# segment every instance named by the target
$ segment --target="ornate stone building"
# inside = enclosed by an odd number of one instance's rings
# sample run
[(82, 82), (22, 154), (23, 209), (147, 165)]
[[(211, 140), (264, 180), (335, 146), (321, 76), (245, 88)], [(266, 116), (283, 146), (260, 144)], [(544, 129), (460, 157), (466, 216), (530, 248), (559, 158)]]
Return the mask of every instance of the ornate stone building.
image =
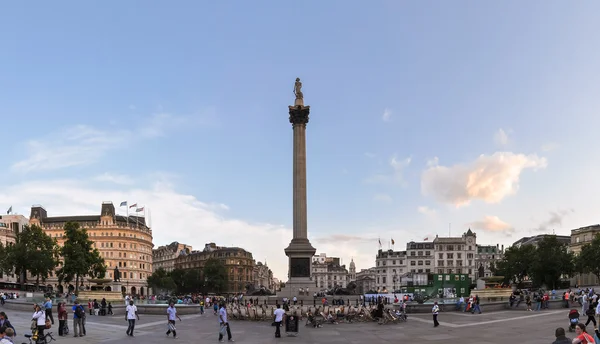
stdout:
[[(146, 278), (153, 273), (152, 262), (152, 231), (147, 225), (143, 217), (133, 216), (126, 217), (116, 214), (114, 205), (110, 202), (103, 202), (100, 215), (81, 215), (49, 217), (46, 210), (41, 205), (36, 205), (31, 208), (30, 224), (38, 225), (51, 237), (57, 240), (59, 246), (64, 245), (64, 225), (68, 222), (75, 222), (85, 229), (107, 265), (107, 278), (113, 278), (113, 271), (115, 267), (119, 267), (121, 276), (122, 292), (140, 295), (148, 295)], [(47, 281), (48, 287), (63, 292), (63, 286), (59, 285), (54, 272)], [(81, 282), (84, 287), (89, 286), (86, 277)]]
[[(571, 230), (570, 242), (568, 247), (569, 251), (574, 253), (575, 255), (579, 254), (583, 246), (590, 243), (596, 235), (600, 234), (600, 225), (596, 224)], [(598, 280), (596, 276), (592, 274), (576, 274), (571, 280), (571, 286), (594, 286), (598, 285)]]
[[(10, 215), (0, 215), (0, 241), (4, 247), (5, 246), (16, 243), (16, 234), (22, 231), (23, 227), (28, 224), (28, 219), (22, 215), (16, 215), (12, 214)], [(14, 283), (18, 283), (18, 276), (14, 275), (14, 273), (4, 273), (0, 272), (0, 281), (5, 282)]]
[(407, 245), (406, 256), (407, 260), (406, 264), (407, 272), (416, 273), (429, 273), (433, 272), (434, 266), (434, 244), (431, 242), (408, 242)]
[(272, 292), (276, 291), (273, 284), (273, 274), (267, 265), (261, 262), (257, 262), (253, 269), (252, 277), (253, 281), (254, 288), (257, 290), (264, 288)]
[(175, 269), (199, 269), (203, 274), (203, 269), (208, 259), (216, 259), (222, 262), (226, 269), (228, 276), (227, 290), (221, 292), (226, 294), (244, 293), (247, 285), (253, 283), (253, 272), (255, 263), (251, 253), (241, 248), (235, 247), (220, 247), (213, 243), (208, 243), (202, 251), (191, 251), (189, 254), (179, 255), (175, 262)]
[(365, 294), (370, 291), (377, 291), (376, 282), (376, 274), (377, 268), (373, 267), (368, 269), (363, 269), (356, 274), (357, 294)]
[(315, 282), (315, 287), (319, 290), (331, 289), (337, 286), (343, 288), (347, 287), (350, 280), (348, 271), (345, 266), (340, 264), (340, 258), (336, 257), (327, 257), (325, 253), (321, 253), (321, 254), (313, 256), (312, 261), (312, 277)]
[(169, 272), (175, 269), (175, 262), (178, 257), (183, 254), (188, 254), (192, 252), (192, 246), (176, 242), (172, 242), (171, 244), (163, 246), (157, 248), (152, 250), (153, 264), (153, 273), (160, 268), (162, 268), (166, 271)]
[(376, 257), (375, 278), (375, 290), (381, 292), (391, 292), (400, 286), (400, 276), (408, 271), (407, 264), (407, 251), (401, 251), (385, 250), (379, 249)]
[(435, 246), (435, 269), (438, 274), (468, 274), (472, 281), (476, 281), (477, 273), (475, 260), (477, 251), (476, 234), (469, 230), (460, 237), (442, 237), (436, 236), (433, 242)]
[(476, 265), (477, 269), (477, 278), (489, 277), (494, 275), (491, 269), (497, 262), (503, 259), (504, 249), (504, 245), (501, 246), (497, 244), (496, 246), (492, 245), (477, 245), (477, 252), (475, 260)]

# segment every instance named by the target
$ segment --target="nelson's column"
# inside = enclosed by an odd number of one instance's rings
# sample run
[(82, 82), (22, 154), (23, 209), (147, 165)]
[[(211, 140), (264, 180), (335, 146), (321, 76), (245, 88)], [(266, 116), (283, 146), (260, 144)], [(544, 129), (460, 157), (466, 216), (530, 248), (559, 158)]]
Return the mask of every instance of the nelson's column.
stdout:
[(307, 235), (307, 193), (306, 170), (306, 126), (309, 120), (309, 113), (310, 107), (304, 105), (301, 80), (297, 77), (294, 88), (294, 92), (296, 97), (294, 106), (289, 106), (289, 119), (293, 129), (293, 237), (285, 252), (289, 259), (289, 277), (285, 287), (281, 290), (280, 295), (289, 297), (298, 296), (300, 287), (306, 292), (308, 287), (315, 291), (315, 282), (311, 280), (311, 271), (312, 258), (316, 251), (309, 241)]

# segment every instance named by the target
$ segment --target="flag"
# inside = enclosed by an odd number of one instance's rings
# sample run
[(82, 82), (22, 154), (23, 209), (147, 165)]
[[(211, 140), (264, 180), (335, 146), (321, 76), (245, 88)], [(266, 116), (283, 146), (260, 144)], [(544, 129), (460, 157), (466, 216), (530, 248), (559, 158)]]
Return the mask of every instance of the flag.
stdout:
[(423, 239), (425, 240), (423, 241), (428, 241), (428, 237), (427, 237)]
[(120, 203), (120, 207), (126, 207), (127, 205), (127, 201), (124, 201)]
[(133, 208), (137, 207), (137, 203), (134, 204), (130, 206), (129, 207), (129, 208)]
[(391, 241), (392, 245), (396, 244), (395, 243), (395, 242), (392, 238)]
[(379, 245), (381, 248), (382, 243), (381, 245), (381, 241), (379, 238), (378, 243), (379, 241)]
[(12, 207), (11, 205), (7, 211), (7, 215), (11, 213), (12, 211)]
[(143, 212), (144, 211), (144, 207), (140, 207), (142, 208), (136, 208), (136, 212)]

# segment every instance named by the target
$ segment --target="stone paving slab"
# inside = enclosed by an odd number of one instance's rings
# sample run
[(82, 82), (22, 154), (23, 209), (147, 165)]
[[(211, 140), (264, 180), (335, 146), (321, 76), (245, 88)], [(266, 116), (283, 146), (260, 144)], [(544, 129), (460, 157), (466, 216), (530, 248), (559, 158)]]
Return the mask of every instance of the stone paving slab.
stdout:
[[(230, 324), (235, 341), (239, 343), (261, 344), (280, 343), (331, 343), (364, 344), (410, 342), (447, 344), (460, 342), (468, 344), (503, 343), (518, 340), (520, 344), (547, 344), (552, 342), (555, 327), (568, 327), (567, 310), (550, 309), (539, 312), (511, 311), (485, 312), (481, 314), (443, 313), (439, 315), (441, 326), (433, 329), (431, 314), (411, 314), (407, 323), (379, 325), (375, 323), (361, 323), (330, 325), (317, 329), (301, 326), (298, 337), (290, 337), (274, 338), (274, 329), (269, 322), (232, 321)], [(217, 317), (211, 314), (202, 316), (198, 315), (182, 316), (183, 322), (177, 322), (178, 339), (166, 338), (166, 316), (144, 316), (136, 325), (135, 338), (125, 336), (127, 325), (123, 316), (107, 317), (88, 316), (87, 325), (87, 337), (80, 338), (66, 337), (58, 337), (56, 327), (52, 328), (58, 343), (70, 344), (119, 342), (124, 343), (149, 343), (192, 342), (217, 343), (218, 329)], [(17, 328), (19, 335), (14, 342), (19, 344), (25, 341), (23, 335), (28, 331), (31, 313), (11, 311), (7, 313), (10, 320)]]

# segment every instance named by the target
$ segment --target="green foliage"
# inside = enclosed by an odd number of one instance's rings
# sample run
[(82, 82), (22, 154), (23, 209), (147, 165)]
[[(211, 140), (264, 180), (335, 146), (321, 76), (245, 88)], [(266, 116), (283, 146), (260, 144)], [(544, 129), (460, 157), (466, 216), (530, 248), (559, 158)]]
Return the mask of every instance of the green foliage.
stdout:
[(583, 245), (579, 254), (575, 259), (575, 271), (582, 273), (591, 273), (600, 279), (600, 235), (596, 235), (590, 243)]
[(75, 287), (77, 292), (80, 285), (80, 278), (87, 276), (98, 278), (104, 277), (106, 273), (106, 266), (104, 260), (97, 249), (93, 247), (93, 241), (89, 239), (86, 229), (80, 228), (79, 224), (74, 222), (67, 222), (64, 227), (64, 232), (65, 238), (64, 245), (60, 251), (64, 261), (58, 272), (59, 282), (70, 282), (75, 279)]
[(210, 258), (206, 262), (203, 270), (204, 280), (204, 287), (207, 292), (213, 292), (218, 294), (223, 291), (227, 289), (228, 276), (226, 268), (220, 260)]
[(147, 283), (153, 290), (158, 291), (163, 291), (168, 292), (176, 290), (176, 285), (173, 280), (169, 273), (168, 273), (162, 268), (160, 268), (147, 278)]
[(537, 246), (535, 255), (531, 265), (531, 277), (534, 285), (539, 286), (544, 285), (549, 288), (554, 289), (558, 287), (562, 276), (571, 276), (574, 271), (574, 259), (572, 253), (567, 252), (567, 245), (560, 243), (555, 236), (547, 236), (540, 241)]
[(504, 276), (504, 282), (510, 283), (511, 282), (518, 284), (522, 282), (527, 278), (530, 278), (535, 286), (540, 286), (545, 285), (549, 288), (557, 288), (562, 277), (567, 277), (572, 275), (574, 271), (574, 262), (573, 255), (567, 251), (567, 246), (557, 240), (556, 236), (546, 236), (539, 242), (537, 246), (531, 245), (525, 245), (518, 247), (510, 247), (505, 251), (503, 259), (496, 264), (492, 270), (495, 275)]
[(39, 226), (34, 225), (32, 226), (24, 226), (23, 230), (16, 234), (16, 242), (0, 249), (1, 269), (6, 272), (14, 272), (19, 278), (20, 284), (27, 283), (26, 278), (28, 270), (36, 279), (36, 284), (47, 279), (50, 272), (58, 265), (59, 252), (56, 241), (46, 234), (43, 231)]

